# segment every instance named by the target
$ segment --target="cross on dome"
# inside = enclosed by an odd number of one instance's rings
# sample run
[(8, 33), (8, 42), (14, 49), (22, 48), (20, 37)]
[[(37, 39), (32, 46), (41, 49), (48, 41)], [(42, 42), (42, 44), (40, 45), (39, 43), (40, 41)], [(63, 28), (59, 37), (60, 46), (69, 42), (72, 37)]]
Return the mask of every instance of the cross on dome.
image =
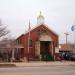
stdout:
[(37, 18), (37, 24), (39, 24), (37, 25), (44, 24), (44, 17), (42, 16), (42, 12), (40, 10), (40, 14)]

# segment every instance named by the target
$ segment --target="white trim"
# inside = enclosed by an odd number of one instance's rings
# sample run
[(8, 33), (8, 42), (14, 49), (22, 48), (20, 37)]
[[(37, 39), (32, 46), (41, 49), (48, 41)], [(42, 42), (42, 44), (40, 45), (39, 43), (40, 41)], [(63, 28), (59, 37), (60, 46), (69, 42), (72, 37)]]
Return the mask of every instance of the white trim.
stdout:
[(53, 41), (53, 40), (50, 36), (46, 34), (42, 34), (41, 36), (40, 34), (39, 40), (42, 41)]

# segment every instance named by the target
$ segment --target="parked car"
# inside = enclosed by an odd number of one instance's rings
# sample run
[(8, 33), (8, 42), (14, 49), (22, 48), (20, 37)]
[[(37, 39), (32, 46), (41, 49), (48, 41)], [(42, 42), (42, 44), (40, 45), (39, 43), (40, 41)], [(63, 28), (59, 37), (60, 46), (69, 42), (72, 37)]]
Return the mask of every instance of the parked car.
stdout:
[(60, 53), (60, 58), (64, 60), (68, 60), (75, 61), (75, 52), (66, 52), (63, 54), (64, 53)]
[(70, 53), (69, 59), (71, 60), (75, 60), (75, 53)]
[(69, 52), (65, 54), (64, 58), (67, 60), (73, 60), (71, 61), (75, 60), (75, 52)]

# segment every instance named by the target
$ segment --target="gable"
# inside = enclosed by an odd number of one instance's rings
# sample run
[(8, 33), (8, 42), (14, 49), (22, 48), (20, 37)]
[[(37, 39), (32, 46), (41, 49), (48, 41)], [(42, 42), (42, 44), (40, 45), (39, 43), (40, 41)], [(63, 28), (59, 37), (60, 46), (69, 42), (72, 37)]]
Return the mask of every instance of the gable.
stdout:
[(56, 33), (46, 25), (42, 25), (38, 26), (49, 32), (56, 36), (58, 36), (58, 34)]
[[(58, 34), (56, 33), (48, 27), (46, 26), (48, 25), (45, 25), (41, 24), (43, 25), (39, 25), (30, 30), (30, 32), (35, 32), (37, 30), (41, 32), (48, 31), (54, 35), (58, 37)], [(29, 33), (27, 31), (27, 33), (25, 35)]]

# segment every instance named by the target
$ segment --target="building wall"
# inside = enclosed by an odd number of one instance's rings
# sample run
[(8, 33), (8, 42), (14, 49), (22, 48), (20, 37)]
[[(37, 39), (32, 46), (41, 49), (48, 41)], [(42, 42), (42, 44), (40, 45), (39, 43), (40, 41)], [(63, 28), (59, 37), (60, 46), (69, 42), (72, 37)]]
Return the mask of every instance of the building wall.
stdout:
[[(48, 35), (52, 38), (54, 43), (54, 47), (57, 47), (58, 45), (58, 36), (54, 33), (48, 29), (48, 28), (43, 25), (41, 25), (31, 31), (30, 34), (30, 40), (31, 38), (33, 42), (33, 46), (29, 49), (30, 50), (29, 53), (30, 51), (29, 56), (31, 57), (35, 57), (35, 42), (39, 40), (39, 36), (40, 36), (38, 31), (44, 29), (47, 31)], [(27, 56), (28, 55), (28, 33), (26, 34), (22, 37), (22, 40), (24, 48), (24, 56)]]

